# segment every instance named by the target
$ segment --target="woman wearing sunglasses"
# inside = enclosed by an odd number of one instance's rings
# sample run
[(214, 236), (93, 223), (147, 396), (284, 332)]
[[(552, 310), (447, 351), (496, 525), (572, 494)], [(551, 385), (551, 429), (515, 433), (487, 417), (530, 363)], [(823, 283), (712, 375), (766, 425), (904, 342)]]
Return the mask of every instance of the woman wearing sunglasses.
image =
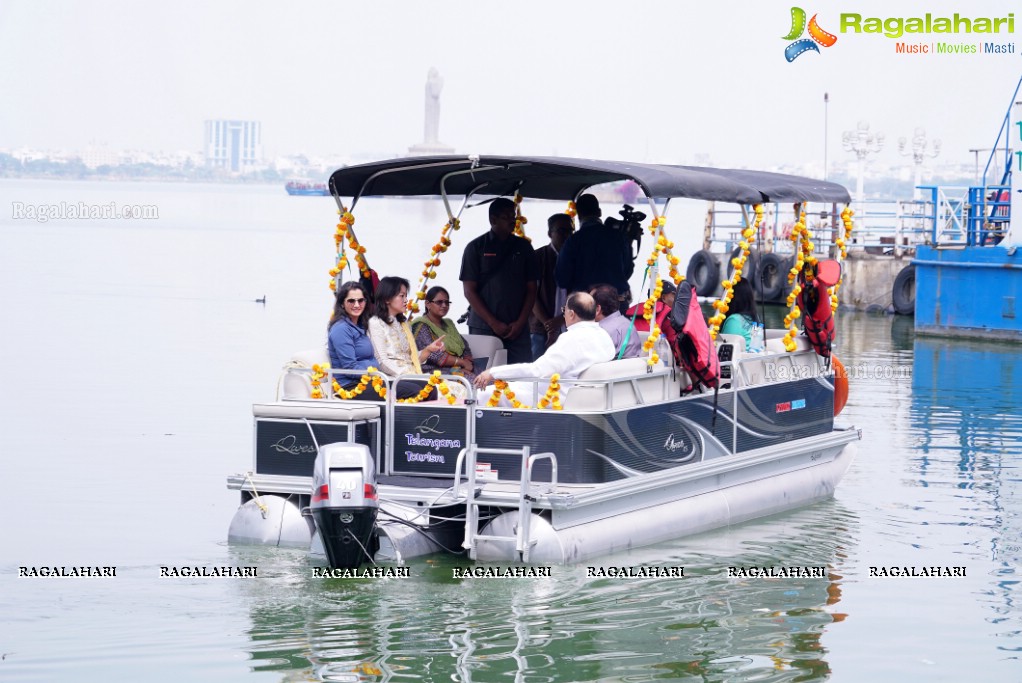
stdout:
[(422, 364), (422, 371), (429, 374), (438, 369), (443, 373), (463, 375), (470, 383), (474, 378), (472, 355), (467, 344), (456, 328), (454, 322), (446, 317), (450, 309), (451, 302), (449, 293), (444, 287), (435, 286), (427, 291), (425, 301), (425, 315), (411, 323), (417, 347), (421, 350), (427, 349), (439, 339), (443, 339), (443, 348), (430, 353)]
[[(363, 373), (370, 367), (380, 367), (367, 331), (370, 303), (359, 282), (350, 281), (343, 284), (338, 288), (335, 306), (328, 327), (328, 348), (332, 369), (354, 370)], [(335, 375), (338, 383), (345, 389), (350, 389), (358, 384), (362, 374)], [(359, 400), (383, 401), (371, 384), (358, 396)]]

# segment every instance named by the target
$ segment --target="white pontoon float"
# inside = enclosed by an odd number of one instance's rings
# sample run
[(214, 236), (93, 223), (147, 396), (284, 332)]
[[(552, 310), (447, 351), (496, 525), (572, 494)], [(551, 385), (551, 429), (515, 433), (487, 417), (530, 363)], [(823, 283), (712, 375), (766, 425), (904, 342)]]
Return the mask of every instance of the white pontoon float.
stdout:
[[(683, 391), (693, 383), (660, 341), (656, 363), (639, 357), (594, 365), (575, 381), (563, 381), (563, 410), (492, 407), (475, 402), (475, 392), (459, 377), (444, 377), (449, 384), (462, 383), (469, 396), (462, 404), (434, 401), (407, 404), (392, 401), (394, 383), (423, 376), (385, 377), (386, 403), (312, 397), (313, 365), (329, 363), (325, 346), (296, 355), (287, 366), (275, 401), (254, 405), (255, 451), (252, 471), (228, 477), (228, 488), (239, 491), (242, 502), (229, 531), (230, 542), (304, 546), (336, 568), (409, 558), (441, 551), (464, 552), (475, 561), (567, 564), (769, 515), (830, 497), (852, 461), (861, 434), (854, 427), (835, 423), (835, 375), (804, 337), (784, 339), (785, 330), (767, 330), (764, 353), (747, 353), (742, 338), (720, 335), (721, 391)], [(764, 203), (849, 202), (847, 189), (832, 183), (771, 173), (552, 158), (483, 156), (401, 159), (344, 168), (332, 175), (329, 188), (343, 211), (341, 197), (353, 197), (352, 211), (360, 196), (441, 196), (453, 220), (451, 198), (489, 197), (508, 196), (572, 201), (593, 185), (633, 180), (646, 195), (655, 222), (674, 197), (736, 202), (745, 210)], [(475, 358), (500, 362), (493, 338), (465, 335)], [(542, 395), (548, 378), (537, 378), (535, 395)], [(655, 238), (664, 235), (663, 221), (653, 224)]]

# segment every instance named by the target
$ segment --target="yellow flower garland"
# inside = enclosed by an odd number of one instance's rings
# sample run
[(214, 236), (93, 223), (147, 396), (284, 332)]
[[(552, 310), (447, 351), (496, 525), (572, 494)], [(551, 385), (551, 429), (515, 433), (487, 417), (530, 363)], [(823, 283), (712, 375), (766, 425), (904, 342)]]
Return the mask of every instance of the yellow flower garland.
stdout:
[[(515, 393), (509, 389), (507, 381), (497, 379), (494, 383), (494, 390), (487, 403), (487, 407), (498, 407), (502, 395), (517, 409), (530, 409), (531, 406), (521, 403), (516, 397)], [(544, 396), (540, 399), (537, 409), (543, 409), (550, 407), (555, 410), (563, 410), (560, 394), (559, 374), (555, 373), (551, 377), (550, 382)]]
[(784, 327), (788, 328), (782, 340), (783, 345), (788, 352), (794, 352), (797, 347), (795, 340), (798, 330), (794, 323), (801, 315), (801, 311), (797, 303), (797, 299), (801, 292), (801, 286), (797, 281), (798, 276), (806, 266), (815, 267), (817, 260), (813, 253), (814, 248), (811, 231), (807, 228), (805, 206), (800, 206), (798, 220), (793, 227), (789, 238), (792, 242), (796, 258), (794, 266), (788, 272), (788, 283), (793, 285), (786, 302), (791, 311), (784, 318)]
[[(674, 243), (667, 238), (663, 228), (666, 224), (666, 216), (653, 217), (648, 231), (656, 238), (653, 250), (646, 262), (648, 267), (652, 268), (658, 263), (661, 252), (665, 255), (669, 266), (669, 274), (677, 287), (686, 278), (676, 269), (680, 261), (672, 252)], [(644, 352), (649, 353), (647, 364), (652, 367), (660, 361), (659, 356), (653, 349), (661, 332), (654, 313), (656, 304), (662, 292), (663, 284), (658, 272), (652, 291), (643, 306), (643, 317), (649, 324), (650, 334), (643, 346)]]
[(355, 217), (343, 206), (338, 213), (341, 217), (336, 227), (335, 234), (336, 258), (335, 265), (329, 272), (331, 277), (329, 286), (332, 291), (336, 291), (337, 281), (338, 276), (349, 263), (345, 252), (345, 240), (348, 240), (360, 273), (364, 277), (370, 277), (370, 271), (364, 256), (366, 250), (364, 246), (360, 245), (350, 229), (355, 221)]
[(765, 210), (761, 204), (756, 204), (754, 208), (754, 220), (753, 225), (745, 228), (742, 232), (743, 239), (739, 242), (741, 253), (730, 261), (734, 267), (734, 272), (731, 280), (727, 279), (722, 281), (723, 294), (721, 298), (713, 302), (713, 307), (716, 312), (709, 320), (709, 330), (712, 339), (716, 339), (720, 328), (726, 318), (730, 303), (733, 297), (733, 288), (742, 278), (742, 273), (750, 252), (751, 246), (754, 242), (764, 219)]
[(436, 269), (441, 263), (440, 255), (446, 252), (452, 243), (449, 234), (460, 229), (460, 220), (452, 217), (442, 228), (439, 241), (431, 247), (431, 254), (424, 263), (424, 268), (422, 272), (418, 290), (414, 298), (410, 297), (405, 308), (410, 314), (418, 313), (420, 309), (418, 302), (424, 300), (429, 280), (436, 277)]
[(531, 239), (524, 233), (524, 226), (528, 221), (526, 217), (522, 215), (521, 208), (522, 196), (518, 190), (516, 190), (513, 201), (515, 205), (515, 225), (513, 233), (514, 234), (525, 239), (531, 243)]
[[(850, 240), (853, 227), (853, 220), (854, 212), (850, 207), (846, 205), (840, 214), (844, 228), (844, 235), (835, 240), (835, 244), (840, 248), (840, 255), (839, 262), (847, 259), (847, 245)], [(840, 280), (830, 289), (831, 306), (832, 312), (836, 312), (839, 304), (838, 293), (843, 282), (843, 268)]]
[(426, 384), (415, 397), (400, 399), (396, 402), (409, 404), (421, 402), (429, 396), (433, 387), (437, 387), (437, 389), (446, 399), (450, 405), (454, 405), (457, 399), (445, 381), (441, 377), (441, 371), (435, 370), (429, 378)]
[[(369, 367), (366, 374), (361, 377), (356, 387), (350, 390), (343, 389), (335, 379), (331, 380), (331, 387), (335, 395), (342, 399), (348, 400), (354, 398), (363, 393), (370, 383), (381, 398), (385, 398), (387, 392), (382, 379), (375, 367)], [(311, 382), (313, 389), (310, 395), (312, 399), (323, 399), (324, 395), (319, 387), (322, 379), (329, 375), (330, 369), (330, 364), (314, 365)]]
[(577, 209), (574, 201), (569, 201), (565, 213), (569, 216), (572, 228), (574, 230), (576, 226)]

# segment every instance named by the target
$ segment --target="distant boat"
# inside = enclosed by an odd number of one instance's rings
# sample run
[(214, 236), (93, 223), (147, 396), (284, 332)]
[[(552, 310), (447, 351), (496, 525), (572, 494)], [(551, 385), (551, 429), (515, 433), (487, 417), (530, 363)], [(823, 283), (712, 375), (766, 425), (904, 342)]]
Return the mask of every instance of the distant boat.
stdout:
[(329, 191), (325, 183), (315, 183), (307, 181), (290, 181), (286, 183), (285, 188), (289, 195), (306, 196), (325, 196), (329, 195)]

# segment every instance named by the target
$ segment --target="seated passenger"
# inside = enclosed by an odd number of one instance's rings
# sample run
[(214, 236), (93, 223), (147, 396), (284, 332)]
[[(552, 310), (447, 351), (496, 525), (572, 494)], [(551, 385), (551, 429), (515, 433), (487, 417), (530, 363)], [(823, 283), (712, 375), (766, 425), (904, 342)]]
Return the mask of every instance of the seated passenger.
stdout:
[[(345, 283), (338, 288), (335, 305), (328, 327), (328, 350), (332, 369), (356, 370), (365, 373), (369, 367), (379, 368), (379, 362), (375, 356), (373, 347), (367, 333), (368, 300), (360, 282), (351, 281)], [(359, 383), (361, 375), (338, 375), (334, 377), (341, 387), (349, 390)], [(357, 400), (383, 401), (381, 397), (370, 383), (363, 392), (358, 396)]]
[[(680, 353), (678, 346), (677, 333), (668, 320), (676, 299), (677, 289), (673, 283), (667, 280), (663, 280), (660, 298), (656, 303), (654, 313), (654, 318), (673, 352), (675, 359), (680, 361)], [(647, 332), (650, 330), (650, 325), (643, 316), (643, 303), (639, 303), (628, 309), (625, 314), (630, 322), (634, 317), (635, 330)]]
[[(375, 311), (368, 323), (368, 333), (381, 371), (393, 377), (405, 374), (422, 374), (421, 363), (433, 353), (444, 350), (444, 336), (440, 337), (422, 349), (418, 349), (404, 315), (409, 287), (408, 281), (399, 277), (389, 276), (381, 279), (376, 292)], [(405, 398), (416, 395), (424, 386), (424, 381), (406, 381), (399, 384), (397, 398)]]
[(442, 338), (443, 348), (430, 354), (421, 365), (423, 372), (427, 374), (439, 369), (442, 373), (462, 375), (470, 382), (475, 378), (472, 354), (467, 344), (456, 328), (454, 322), (445, 316), (450, 309), (451, 301), (448, 291), (441, 286), (435, 286), (426, 292), (425, 303), (425, 315), (412, 322), (412, 329), (418, 349), (423, 350)]
[(746, 343), (746, 350), (754, 353), (764, 351), (764, 327), (758, 320), (755, 307), (755, 299), (753, 289), (749, 281), (742, 279), (733, 287), (733, 296), (728, 309), (729, 313), (720, 329), (720, 334), (730, 334), (742, 336)]
[(638, 332), (632, 325), (630, 319), (620, 314), (620, 297), (616, 288), (608, 284), (597, 285), (590, 293), (596, 302), (596, 321), (609, 335), (615, 347), (615, 358), (635, 358), (641, 355), (642, 346)]
[[(591, 295), (584, 292), (577, 292), (568, 296), (563, 313), (567, 328), (536, 362), (522, 363), (495, 367), (480, 373), (473, 384), (481, 390), (496, 380), (510, 380), (524, 378), (548, 378), (557, 373), (563, 379), (574, 379), (594, 364), (613, 360), (616, 350), (608, 334), (595, 321), (596, 305)], [(512, 383), (509, 388), (528, 402), (532, 387), (527, 383)], [(490, 392), (480, 393), (479, 401), (483, 403), (489, 400)], [(541, 396), (544, 388), (538, 387), (538, 392)], [(507, 405), (506, 399), (502, 397), (502, 404)]]

